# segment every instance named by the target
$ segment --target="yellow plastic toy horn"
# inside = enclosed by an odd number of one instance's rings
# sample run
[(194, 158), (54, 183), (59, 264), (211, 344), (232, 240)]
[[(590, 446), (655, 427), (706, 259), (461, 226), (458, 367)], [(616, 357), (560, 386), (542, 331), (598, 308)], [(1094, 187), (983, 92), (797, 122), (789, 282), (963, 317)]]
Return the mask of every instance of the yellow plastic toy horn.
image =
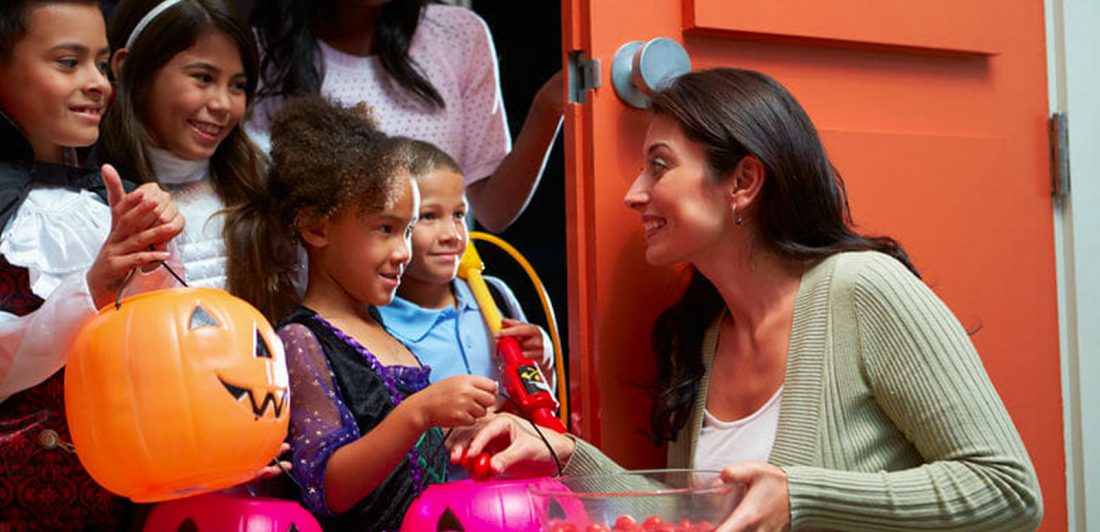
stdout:
[(552, 305), (538, 274), (522, 254), (507, 242), (493, 235), (481, 232), (470, 232), (471, 241), (460, 260), (457, 275), (468, 283), (490, 330), (495, 334), (501, 330), (501, 314), (481, 274), (484, 265), (474, 245), (473, 240), (485, 241), (495, 245), (507, 253), (524, 269), (540, 297), (540, 301), (546, 315), (555, 355), (555, 369), (557, 380), (557, 400), (559, 408), (558, 417), (562, 424), (562, 432), (568, 425), (568, 406), (561, 343)]

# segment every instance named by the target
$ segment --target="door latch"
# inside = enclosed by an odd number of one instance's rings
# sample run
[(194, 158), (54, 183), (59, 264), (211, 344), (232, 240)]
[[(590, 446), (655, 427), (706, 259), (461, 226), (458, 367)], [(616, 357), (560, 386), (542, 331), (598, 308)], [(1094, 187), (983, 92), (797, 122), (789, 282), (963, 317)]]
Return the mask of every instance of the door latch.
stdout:
[(587, 100), (587, 92), (601, 86), (600, 76), (601, 72), (599, 59), (587, 58), (585, 52), (581, 50), (575, 50), (568, 53), (568, 97), (570, 103), (584, 104)]

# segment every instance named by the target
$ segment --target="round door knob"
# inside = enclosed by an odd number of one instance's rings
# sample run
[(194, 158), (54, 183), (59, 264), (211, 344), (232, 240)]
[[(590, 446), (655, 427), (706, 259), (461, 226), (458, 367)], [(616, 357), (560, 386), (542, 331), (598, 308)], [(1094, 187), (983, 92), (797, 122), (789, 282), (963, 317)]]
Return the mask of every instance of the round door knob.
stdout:
[(622, 100), (632, 107), (643, 109), (650, 107), (650, 96), (669, 81), (691, 70), (691, 59), (681, 44), (674, 40), (662, 36), (646, 42), (632, 41), (625, 44), (617, 51), (612, 64), (612, 83), (616, 93)]

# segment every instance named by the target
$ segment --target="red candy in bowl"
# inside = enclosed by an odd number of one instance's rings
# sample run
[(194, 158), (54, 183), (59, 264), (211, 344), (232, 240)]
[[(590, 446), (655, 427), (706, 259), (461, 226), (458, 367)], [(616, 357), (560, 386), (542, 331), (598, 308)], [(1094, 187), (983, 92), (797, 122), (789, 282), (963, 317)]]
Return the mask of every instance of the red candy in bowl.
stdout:
[[(741, 486), (721, 483), (718, 471), (664, 469), (557, 478), (555, 485), (538, 485), (530, 487), (530, 495), (543, 529), (552, 532), (636, 531), (701, 532), (713, 530), (729, 516), (740, 501), (744, 491)], [(560, 508), (573, 509), (567, 516)]]

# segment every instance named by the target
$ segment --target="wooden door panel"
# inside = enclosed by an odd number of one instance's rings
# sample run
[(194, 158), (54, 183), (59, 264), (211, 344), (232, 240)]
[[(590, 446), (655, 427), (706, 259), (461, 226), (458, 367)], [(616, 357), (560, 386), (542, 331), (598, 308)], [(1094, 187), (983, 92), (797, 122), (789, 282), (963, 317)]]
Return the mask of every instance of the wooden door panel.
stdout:
[(990, 29), (989, 16), (1000, 9), (1003, 2), (996, 0), (922, 0), (916, 1), (882, 0), (778, 0), (767, 2), (748, 0), (728, 0), (724, 2), (709, 0), (685, 0), (683, 10), (684, 31), (728, 35), (803, 39), (838, 45), (879, 46), (932, 52), (989, 55), (996, 53), (1000, 35)]

